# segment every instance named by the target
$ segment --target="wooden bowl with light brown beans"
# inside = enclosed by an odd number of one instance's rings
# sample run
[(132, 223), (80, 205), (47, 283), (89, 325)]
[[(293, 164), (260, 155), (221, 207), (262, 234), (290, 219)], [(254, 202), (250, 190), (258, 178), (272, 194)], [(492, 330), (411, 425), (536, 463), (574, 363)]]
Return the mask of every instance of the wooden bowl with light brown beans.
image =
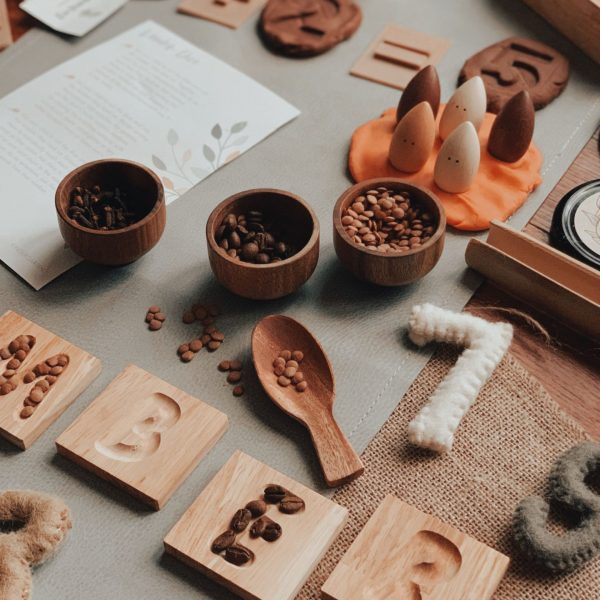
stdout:
[[(166, 210), (163, 185), (155, 173), (143, 165), (130, 161), (119, 159), (104, 159), (85, 164), (70, 172), (58, 186), (55, 196), (55, 204), (60, 231), (65, 241), (75, 253), (85, 259), (98, 264), (115, 266), (128, 264), (135, 261), (155, 246), (161, 237), (166, 225)], [(102, 189), (111, 190), (118, 187), (127, 193), (127, 207), (141, 217), (129, 226), (112, 230), (101, 230), (84, 227), (67, 215), (72, 192), (77, 187), (91, 188), (98, 184)]]
[[(310, 278), (316, 267), (319, 256), (319, 243), (320, 229), (318, 220), (314, 211), (301, 197), (286, 191), (267, 188), (261, 188), (240, 192), (222, 201), (212, 212), (207, 221), (206, 232), (210, 265), (217, 280), (230, 291), (245, 298), (262, 300), (279, 298), (290, 294), (299, 288)], [(285, 233), (286, 240), (298, 249), (294, 255), (282, 261), (266, 264), (256, 264), (232, 258), (217, 243), (216, 234), (224, 219), (230, 213), (238, 216), (251, 211), (260, 211), (270, 220), (278, 224)]]
[[(334, 244), (337, 255), (342, 264), (360, 280), (384, 286), (399, 286), (411, 283), (425, 276), (436, 265), (443, 251), (446, 226), (445, 211), (440, 201), (431, 191), (397, 178), (382, 178), (369, 180), (356, 184), (345, 191), (338, 200), (333, 210), (333, 226)], [(418, 247), (402, 252), (383, 252), (355, 243), (342, 224), (343, 213), (359, 196), (363, 196), (368, 191), (381, 186), (385, 187), (397, 193), (408, 192), (416, 204), (433, 216), (435, 228), (429, 240)]]

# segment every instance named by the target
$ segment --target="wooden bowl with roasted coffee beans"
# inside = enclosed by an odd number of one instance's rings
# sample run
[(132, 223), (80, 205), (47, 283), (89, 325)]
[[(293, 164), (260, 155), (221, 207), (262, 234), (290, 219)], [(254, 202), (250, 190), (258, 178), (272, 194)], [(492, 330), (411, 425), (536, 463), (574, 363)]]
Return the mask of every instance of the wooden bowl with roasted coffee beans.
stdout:
[(334, 246), (338, 257), (345, 267), (361, 280), (384, 286), (401, 286), (415, 281), (426, 275), (438, 262), (444, 247), (446, 220), (444, 209), (438, 198), (428, 190), (396, 178), (384, 178), (364, 181), (351, 187), (342, 194), (335, 205), (333, 213)]
[(237, 295), (252, 299), (274, 299), (289, 295), (303, 285), (313, 273), (319, 258), (319, 224), (313, 209), (301, 198), (284, 190), (260, 188), (241, 192), (226, 199), (213, 210), (207, 222), (206, 231), (210, 264), (217, 279), (222, 285)]
[(163, 185), (157, 175), (143, 165), (131, 161), (116, 159), (105, 159), (84, 164), (67, 175), (58, 186), (55, 197), (55, 203), (60, 231), (65, 241), (76, 254), (91, 262), (114, 266), (128, 264), (138, 259), (157, 244), (164, 230), (166, 222), (166, 210)]

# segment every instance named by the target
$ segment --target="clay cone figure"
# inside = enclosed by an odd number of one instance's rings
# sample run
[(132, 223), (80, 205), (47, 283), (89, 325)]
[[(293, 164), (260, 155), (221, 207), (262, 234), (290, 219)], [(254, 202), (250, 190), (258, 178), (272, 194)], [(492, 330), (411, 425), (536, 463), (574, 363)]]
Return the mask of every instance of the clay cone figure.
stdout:
[(527, 91), (521, 91), (508, 101), (497, 116), (492, 126), (487, 147), (489, 153), (499, 160), (510, 163), (518, 161), (527, 151), (532, 141), (535, 121), (535, 112), (533, 103)]
[(464, 83), (456, 90), (446, 105), (440, 121), (439, 134), (444, 141), (450, 134), (455, 129), (462, 123), (469, 121), (473, 124), (476, 131), (478, 131), (483, 121), (484, 116), (486, 112), (487, 99), (484, 84), (480, 76), (475, 76)]
[(415, 106), (424, 101), (429, 103), (433, 112), (434, 117), (436, 117), (439, 109), (441, 92), (439, 78), (435, 66), (429, 65), (418, 72), (409, 82), (400, 99), (396, 116), (398, 122)]
[(450, 193), (462, 193), (469, 189), (478, 171), (480, 160), (480, 145), (476, 129), (470, 121), (465, 121), (453, 130), (443, 144), (439, 152), (434, 169), (434, 182), (443, 190)]
[(409, 173), (417, 172), (425, 165), (432, 151), (436, 135), (435, 117), (429, 102), (423, 101), (411, 109), (401, 120), (396, 127), (391, 141), (389, 153), (389, 161), (397, 169)]

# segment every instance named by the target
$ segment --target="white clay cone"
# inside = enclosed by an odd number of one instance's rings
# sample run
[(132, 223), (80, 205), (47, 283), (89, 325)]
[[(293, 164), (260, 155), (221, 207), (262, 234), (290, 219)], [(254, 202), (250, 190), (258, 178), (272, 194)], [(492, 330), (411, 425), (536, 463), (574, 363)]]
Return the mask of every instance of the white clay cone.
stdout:
[(389, 155), (389, 161), (396, 169), (409, 173), (417, 172), (425, 165), (433, 149), (436, 133), (435, 118), (429, 102), (422, 101), (405, 114), (398, 124), (394, 132), (390, 146)]
[(476, 129), (471, 122), (467, 121), (458, 126), (448, 137), (443, 144), (439, 152), (434, 169), (434, 182), (443, 190), (450, 193), (461, 193), (469, 189), (478, 171), (481, 153), (479, 140)]
[(478, 131), (483, 121), (486, 112), (487, 98), (484, 84), (480, 76), (475, 76), (463, 83), (454, 93), (446, 105), (440, 121), (439, 131), (440, 137), (444, 140), (449, 136), (452, 131), (462, 123), (469, 120), (474, 126), (476, 131)]

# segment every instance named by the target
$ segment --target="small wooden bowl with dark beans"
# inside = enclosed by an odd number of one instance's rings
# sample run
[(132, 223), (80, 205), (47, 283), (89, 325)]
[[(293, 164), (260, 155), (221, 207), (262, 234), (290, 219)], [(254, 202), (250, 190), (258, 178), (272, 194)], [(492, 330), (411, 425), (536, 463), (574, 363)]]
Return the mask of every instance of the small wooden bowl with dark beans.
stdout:
[[(155, 173), (141, 164), (121, 159), (104, 159), (84, 164), (67, 175), (58, 186), (55, 196), (55, 203), (60, 231), (65, 241), (76, 254), (89, 261), (99, 264), (115, 266), (128, 264), (138, 259), (157, 244), (164, 230), (166, 223), (166, 210), (163, 185)], [(78, 222), (70, 211), (73, 192), (78, 187), (91, 189), (95, 186), (99, 186), (101, 190), (100, 208), (106, 198), (116, 190), (122, 191), (128, 215), (128, 224), (117, 229), (95, 229), (83, 225), (85, 217)]]
[[(290, 294), (299, 288), (310, 278), (316, 267), (319, 255), (319, 223), (313, 210), (301, 197), (286, 191), (275, 189), (261, 188), (238, 193), (224, 200), (212, 212), (207, 222), (206, 232), (210, 265), (217, 280), (225, 287), (234, 293), (245, 298), (262, 300), (279, 298)], [(230, 256), (226, 249), (219, 245), (218, 234), (223, 235), (223, 220), (230, 215), (248, 215), (252, 213), (261, 213), (265, 223), (271, 223), (277, 229), (279, 238), (295, 250), (291, 256), (266, 264), (258, 264)]]
[[(425, 276), (437, 263), (443, 251), (446, 226), (445, 211), (440, 201), (431, 191), (397, 178), (383, 178), (364, 181), (349, 188), (340, 196), (333, 210), (333, 224), (334, 246), (338, 257), (342, 264), (360, 280), (384, 286), (399, 286), (411, 283)], [(383, 186), (395, 194), (408, 193), (412, 203), (430, 216), (434, 228), (429, 238), (423, 243), (404, 251), (391, 251), (383, 252), (373, 247), (357, 244), (349, 234), (341, 221), (345, 211), (361, 196), (367, 196), (366, 192), (376, 189)]]

